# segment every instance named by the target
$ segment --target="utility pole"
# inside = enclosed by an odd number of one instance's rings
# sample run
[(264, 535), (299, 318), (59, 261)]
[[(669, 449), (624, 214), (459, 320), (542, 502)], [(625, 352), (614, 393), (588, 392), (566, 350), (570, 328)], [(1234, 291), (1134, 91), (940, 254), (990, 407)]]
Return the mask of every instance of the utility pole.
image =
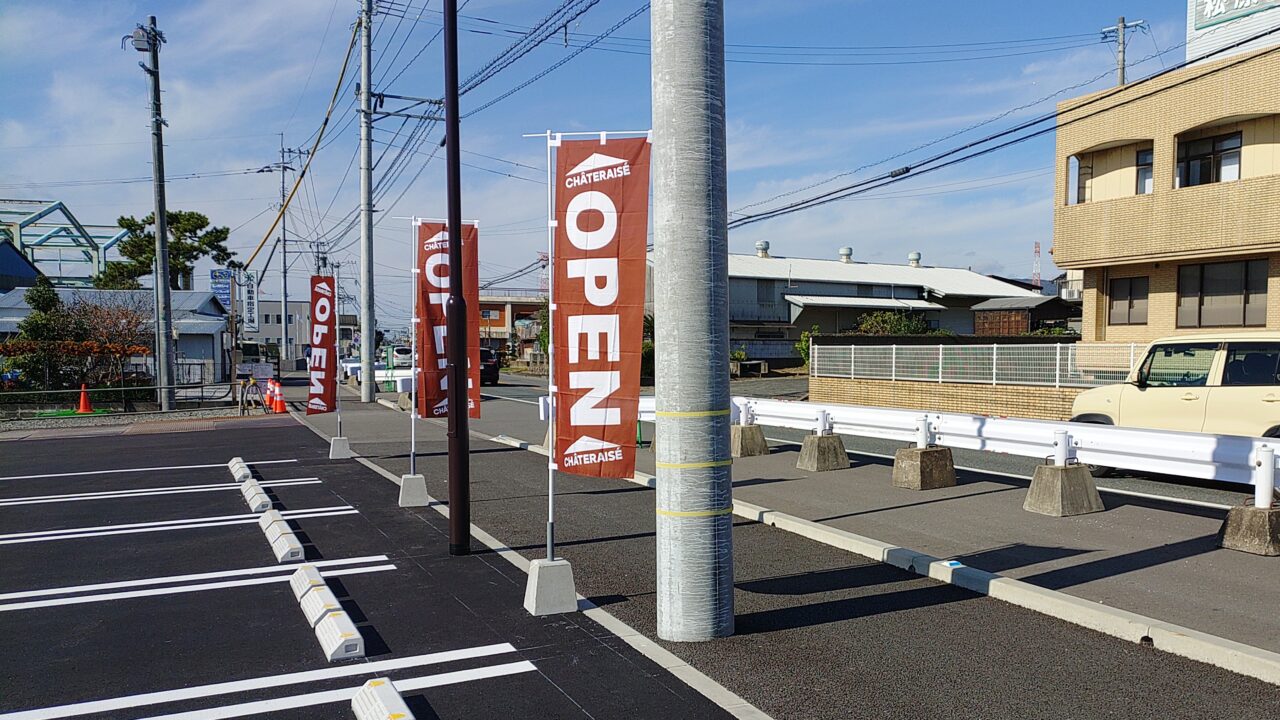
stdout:
[[(287, 244), (287, 212), (282, 212), (280, 219), (280, 262), (281, 284), (281, 324), (282, 328), (280, 352), (281, 372), (285, 370), (289, 354), (288, 279)], [(285, 173), (288, 168), (286, 161), (286, 151), (281, 132), (280, 137), (280, 201), (283, 209), (286, 198), (286, 190)]]
[(446, 303), (447, 335), (448, 461), (449, 529), (449, 551), (451, 555), (467, 555), (470, 551), (468, 393), (467, 310), (463, 287), (464, 282), (461, 221), (458, 63), (457, 0), (444, 0), (443, 19), (445, 89), (445, 111), (448, 246), (450, 284), (449, 296)]
[(360, 386), (362, 402), (370, 403), (376, 401), (376, 381), (374, 367), (376, 328), (374, 297), (373, 232), (371, 136), (372, 131), (371, 78), (371, 28), (374, 0), (362, 0), (361, 21), (361, 77), (359, 90), (360, 150), (360, 272), (359, 276), (360, 298), (360, 351), (361, 365)]
[(730, 467), (730, 400), (728, 374), (727, 229), (724, 44), (724, 0), (654, 0), (651, 11), (652, 69), (655, 344), (660, 348), (655, 369), (658, 449), (656, 494), (657, 566), (657, 624), (659, 637), (671, 641), (705, 641), (734, 633), (731, 474)]
[(1127, 23), (1124, 16), (1120, 16), (1115, 26), (1102, 29), (1102, 38), (1105, 42), (1114, 33), (1117, 46), (1116, 50), (1117, 68), (1117, 86), (1122, 86), (1126, 84), (1126, 61), (1125, 57), (1126, 47), (1126, 29), (1143, 27), (1147, 24), (1143, 20)]
[(175, 376), (169, 279), (169, 267), (163, 150), (163, 127), (167, 124), (162, 118), (159, 61), (159, 46), (166, 41), (162, 32), (158, 30), (155, 16), (149, 16), (148, 26), (139, 25), (127, 39), (131, 39), (136, 50), (149, 53), (150, 64), (139, 62), (140, 67), (150, 76), (155, 232), (155, 293), (156, 315), (155, 325), (157, 381), (161, 409), (166, 411), (174, 409), (174, 396), (173, 383)]

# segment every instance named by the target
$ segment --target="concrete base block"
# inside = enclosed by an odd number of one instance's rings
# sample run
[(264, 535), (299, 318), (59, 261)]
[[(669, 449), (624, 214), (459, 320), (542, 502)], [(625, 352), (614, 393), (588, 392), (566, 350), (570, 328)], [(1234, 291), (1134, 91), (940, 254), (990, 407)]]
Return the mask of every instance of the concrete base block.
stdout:
[(801, 451), (796, 467), (800, 470), (819, 472), (844, 469), (848, 468), (850, 464), (842, 439), (836, 435), (809, 435), (804, 438)]
[(401, 475), (399, 502), (399, 507), (426, 507), (430, 501), (425, 482), (425, 477), (419, 473), (411, 475)]
[(762, 426), (756, 425), (731, 425), (731, 457), (747, 457), (767, 455), (769, 450)]
[(1231, 508), (1220, 532), (1219, 545), (1224, 548), (1265, 556), (1280, 556), (1280, 508), (1257, 508), (1250, 504)]
[(1099, 495), (1092, 475), (1085, 465), (1076, 464), (1063, 466), (1041, 465), (1036, 467), (1024, 504), (1024, 510), (1035, 513), (1059, 517), (1071, 516), (1101, 511), (1105, 509)]
[(406, 392), (402, 392), (397, 397), (397, 408), (408, 413), (412, 408), (412, 395)]
[(344, 437), (332, 437), (331, 440), (329, 454), (329, 459), (333, 460), (340, 459), (350, 459), (354, 456), (351, 450), (348, 438)]
[(577, 597), (571, 565), (566, 559), (545, 560), (538, 559), (531, 561), (524, 601), (524, 607), (531, 615), (540, 616), (573, 612), (577, 611)]
[(895, 453), (894, 464), (892, 472), (892, 483), (894, 487), (916, 490), (927, 490), (954, 487), (957, 483), (951, 448), (937, 447), (922, 448), (912, 447), (899, 449)]
[(346, 382), (347, 386), (354, 389), (358, 389), (360, 385), (359, 381), (355, 375), (348, 375)]

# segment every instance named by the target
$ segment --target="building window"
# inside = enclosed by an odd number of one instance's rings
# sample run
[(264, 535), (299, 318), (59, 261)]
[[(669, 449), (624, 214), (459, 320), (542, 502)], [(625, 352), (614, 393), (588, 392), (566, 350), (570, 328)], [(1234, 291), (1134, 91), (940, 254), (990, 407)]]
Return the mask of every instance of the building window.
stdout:
[(1067, 205), (1080, 204), (1088, 202), (1089, 183), (1093, 174), (1092, 158), (1090, 154), (1088, 162), (1082, 162), (1078, 156), (1071, 156), (1068, 160), (1068, 166), (1067, 170), (1068, 176), (1068, 192)]
[(293, 314), (289, 314), (288, 317), (288, 322), (290, 325), (295, 324), (296, 320), (296, 316)]
[(1149, 281), (1148, 277), (1115, 278), (1110, 281), (1109, 291), (1110, 303), (1108, 323), (1112, 325), (1142, 325), (1147, 323), (1147, 316)]
[(271, 323), (271, 315), (268, 313), (264, 313), (262, 317), (262, 324), (266, 325)]
[(1175, 187), (1189, 187), (1218, 182), (1234, 181), (1240, 179), (1241, 133), (1236, 133), (1191, 141), (1179, 142), (1178, 149), (1177, 175), (1175, 179)]
[(1136, 157), (1137, 180), (1136, 189), (1136, 194), (1141, 195), (1153, 193), (1153, 150), (1137, 150)]
[(756, 288), (757, 290), (757, 302), (760, 304), (769, 304), (771, 305), (776, 303), (776, 280), (757, 280)]
[(1268, 260), (1261, 259), (1248, 261), (1179, 266), (1177, 321), (1177, 327), (1266, 326), (1266, 301), (1268, 274)]

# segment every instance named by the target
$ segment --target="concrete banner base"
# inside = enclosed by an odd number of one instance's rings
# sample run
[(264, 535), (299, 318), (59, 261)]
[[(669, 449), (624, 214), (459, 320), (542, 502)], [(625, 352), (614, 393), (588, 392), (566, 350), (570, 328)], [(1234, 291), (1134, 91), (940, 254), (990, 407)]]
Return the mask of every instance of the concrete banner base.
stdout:
[(799, 458), (796, 465), (797, 469), (813, 472), (821, 472), (834, 470), (847, 469), (850, 465), (846, 450), (840, 437), (836, 435), (809, 435), (804, 438)]
[(331, 437), (330, 444), (329, 459), (333, 460), (342, 459), (349, 459), (354, 457), (347, 437)]
[(1231, 508), (1220, 532), (1219, 543), (1221, 547), (1253, 554), (1267, 556), (1280, 556), (1280, 508), (1258, 508), (1250, 504)]
[(401, 392), (397, 397), (397, 408), (402, 411), (409, 412), (412, 410), (412, 394), (405, 392)]
[(912, 447), (899, 449), (895, 453), (894, 464), (892, 472), (892, 483), (894, 487), (916, 490), (927, 490), (954, 487), (957, 482), (951, 448), (939, 447), (920, 448)]
[(577, 611), (577, 595), (571, 565), (567, 560), (560, 558), (555, 560), (539, 559), (531, 561), (524, 599), (524, 607), (531, 615), (542, 616), (567, 613)]
[(1076, 464), (1063, 466), (1041, 465), (1036, 467), (1024, 504), (1024, 510), (1040, 514), (1058, 517), (1071, 516), (1101, 511), (1105, 509), (1098, 492), (1092, 475), (1085, 465)]
[(767, 455), (769, 451), (767, 442), (765, 438), (762, 426), (756, 425), (731, 425), (731, 456), (737, 458)]
[(411, 475), (401, 475), (399, 502), (399, 507), (424, 507), (429, 505), (430, 499), (426, 489), (425, 478), (421, 473)]

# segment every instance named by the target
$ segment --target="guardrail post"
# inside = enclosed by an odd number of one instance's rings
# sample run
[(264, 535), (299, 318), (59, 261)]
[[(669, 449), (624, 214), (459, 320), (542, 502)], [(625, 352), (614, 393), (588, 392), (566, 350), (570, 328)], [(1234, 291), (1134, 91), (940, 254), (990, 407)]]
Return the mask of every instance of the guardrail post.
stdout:
[(848, 468), (850, 464), (842, 438), (833, 434), (830, 416), (826, 410), (819, 409), (816, 416), (816, 433), (805, 436), (797, 463), (797, 469), (813, 472), (821, 472)]
[(951, 448), (934, 446), (933, 430), (928, 415), (920, 415), (916, 421), (915, 447), (901, 448), (895, 452), (891, 481), (894, 487), (915, 490), (929, 490), (956, 486), (956, 477)]
[(832, 434), (829, 413), (825, 410), (819, 410), (816, 417), (817, 425), (816, 432), (820, 435), (828, 435)]
[(1264, 445), (1258, 449), (1254, 460), (1253, 481), (1255, 493), (1254, 503), (1235, 506), (1230, 509), (1220, 532), (1220, 547), (1259, 555), (1272, 556), (1280, 555), (1280, 508), (1274, 507), (1275, 478), (1275, 449)]
[(1268, 446), (1262, 446), (1257, 453), (1257, 460), (1254, 475), (1254, 488), (1255, 492), (1254, 507), (1262, 509), (1270, 509), (1274, 503), (1275, 477), (1275, 454), (1274, 449)]
[(769, 451), (762, 427), (756, 424), (750, 400), (743, 398), (734, 401), (737, 412), (737, 422), (731, 425), (731, 440), (730, 444), (731, 456), (736, 458), (767, 455)]
[(1064, 430), (1054, 430), (1054, 462), (1055, 466), (1062, 467), (1066, 466), (1070, 455), (1070, 434)]
[(931, 430), (929, 420), (926, 415), (922, 415), (917, 419), (916, 434), (916, 448), (928, 448), (931, 443)]

